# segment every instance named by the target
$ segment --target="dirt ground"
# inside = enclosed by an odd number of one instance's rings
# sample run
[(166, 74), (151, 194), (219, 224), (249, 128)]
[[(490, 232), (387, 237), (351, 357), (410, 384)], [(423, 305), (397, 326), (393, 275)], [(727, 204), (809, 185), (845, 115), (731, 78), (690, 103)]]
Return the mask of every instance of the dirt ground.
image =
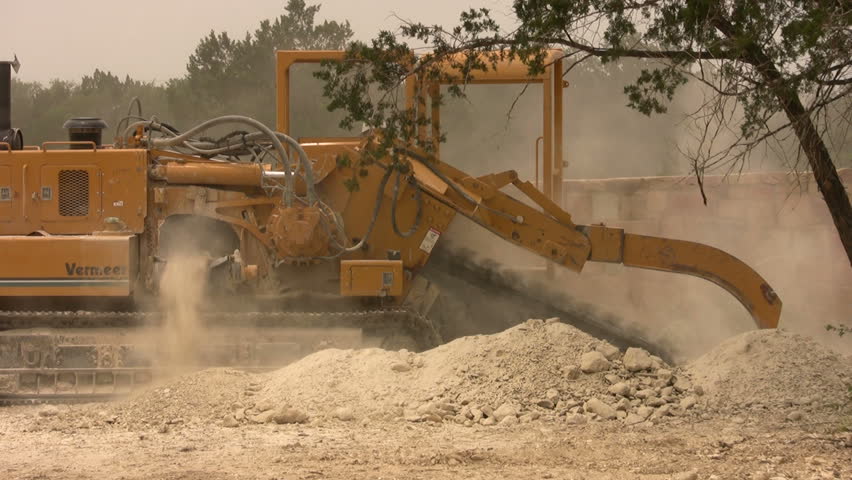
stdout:
[(837, 432), (837, 425), (829, 420), (791, 423), (770, 413), (632, 428), (613, 422), (570, 425), (546, 423), (491, 427), (442, 424), (380, 422), (352, 425), (341, 421), (324, 425), (250, 425), (234, 428), (172, 424), (168, 429), (128, 431), (108, 425), (31, 431), (40, 407), (6, 407), (0, 416), (0, 470), (3, 479), (182, 479), (186, 480), (363, 478), (378, 479), (522, 478), (587, 479), (771, 479), (852, 479), (852, 435)]
[(185, 373), (108, 403), (0, 407), (0, 479), (186, 479), (437, 479), (472, 478), (748, 480), (852, 479), (852, 414), (848, 384), (852, 383), (852, 361), (802, 336), (780, 331), (753, 331), (731, 338), (689, 364), (673, 366), (637, 347), (623, 351), (556, 320), (531, 320), (500, 333), (461, 338), (426, 352), (324, 349), (276, 371), (261, 373), (216, 369)]

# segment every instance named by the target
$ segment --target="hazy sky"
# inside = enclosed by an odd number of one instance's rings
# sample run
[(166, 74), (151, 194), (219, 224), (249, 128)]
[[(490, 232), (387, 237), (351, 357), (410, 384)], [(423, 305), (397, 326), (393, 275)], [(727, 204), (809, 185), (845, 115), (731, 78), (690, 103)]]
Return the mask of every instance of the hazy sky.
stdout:
[[(98, 68), (111, 71), (121, 77), (127, 74), (136, 79), (162, 81), (184, 73), (186, 62), (199, 40), (211, 30), (225, 31), (237, 37), (255, 29), (261, 20), (276, 17), (282, 13), (288, 0), (148, 0), (141, 2), (106, 0), (0, 0), (0, 9), (4, 14), (0, 27), (0, 60), (10, 59), (16, 53), (23, 64), (18, 79), (48, 81), (54, 78), (77, 80)], [(308, 5), (321, 3), (319, 20), (349, 20), (357, 38), (367, 40), (381, 29), (395, 27), (400, 23), (393, 15), (429, 23), (454, 24), (460, 12), (469, 7), (489, 7), (500, 21), (510, 25), (511, 0), (307, 0)]]

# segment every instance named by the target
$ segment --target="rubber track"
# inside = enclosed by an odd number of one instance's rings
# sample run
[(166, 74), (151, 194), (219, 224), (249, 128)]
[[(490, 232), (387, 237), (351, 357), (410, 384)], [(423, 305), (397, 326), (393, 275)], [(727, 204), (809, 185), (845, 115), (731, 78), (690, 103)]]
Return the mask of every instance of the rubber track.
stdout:
[[(316, 328), (347, 327), (378, 331), (405, 328), (422, 344), (421, 348), (426, 349), (439, 345), (441, 341), (440, 335), (429, 320), (415, 312), (403, 309), (383, 309), (365, 311), (347, 312), (201, 312), (202, 320), (205, 325), (237, 327), (312, 327)], [(162, 323), (162, 312), (152, 312), (21, 311), (0, 311), (0, 331), (34, 328), (91, 328), (157, 326)]]
[[(426, 318), (414, 312), (403, 309), (382, 309), (377, 310), (350, 312), (212, 312), (201, 313), (204, 325), (234, 327), (262, 327), (359, 328), (378, 336), (390, 335), (401, 330), (412, 336), (423, 351), (441, 344), (442, 340), (434, 325)], [(157, 312), (17, 311), (0, 311), (0, 331), (39, 328), (71, 329), (108, 328), (129, 328), (145, 326), (155, 326), (161, 323), (163, 315)], [(106, 400), (118, 397), (122, 394), (55, 394), (45, 393), (37, 395), (15, 394), (0, 392), (0, 405), (15, 405), (57, 403), (76, 403)], [(68, 369), (69, 374), (75, 369)], [(104, 369), (105, 374), (110, 369)]]
[(453, 277), (483, 288), (491, 295), (511, 298), (533, 310), (544, 311), (550, 316), (556, 317), (597, 338), (603, 339), (622, 349), (630, 347), (641, 347), (671, 363), (673, 359), (670, 348), (663, 344), (651, 340), (646, 333), (627, 325), (614, 315), (601, 312), (592, 305), (570, 297), (568, 293), (558, 293), (553, 285), (531, 280), (518, 273), (505, 269), (495, 261), (479, 259), (475, 252), (467, 249), (452, 249), (439, 245), (435, 249), (426, 268), (445, 274), (450, 273)]

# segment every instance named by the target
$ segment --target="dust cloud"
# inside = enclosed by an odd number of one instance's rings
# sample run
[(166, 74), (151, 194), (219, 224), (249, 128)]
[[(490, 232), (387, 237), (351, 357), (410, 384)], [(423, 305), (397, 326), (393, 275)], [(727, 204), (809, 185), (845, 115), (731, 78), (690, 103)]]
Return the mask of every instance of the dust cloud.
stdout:
[[(847, 322), (852, 311), (847, 300), (852, 289), (852, 277), (847, 264), (835, 261), (842, 252), (826, 209), (815, 188), (798, 185), (794, 178), (737, 186), (741, 180), (733, 176), (715, 190), (708, 190), (709, 205), (691, 205), (701, 199), (696, 186), (679, 186), (686, 204), (677, 212), (653, 210), (651, 196), (661, 192), (614, 192), (616, 205), (630, 202), (607, 219), (586, 205), (598, 199), (565, 196), (562, 203), (577, 223), (606, 223), (630, 232), (701, 242), (729, 252), (747, 263), (765, 278), (785, 302), (780, 327), (808, 335), (837, 350), (851, 352), (850, 342), (825, 332), (825, 324)], [(441, 241), (452, 249), (471, 251), (479, 263), (490, 265), (497, 276), (504, 270), (520, 288), (547, 289), (549, 298), (566, 307), (585, 305), (584, 311), (597, 311), (602, 318), (639, 328), (647, 339), (662, 345), (677, 358), (686, 360), (697, 357), (724, 339), (755, 327), (750, 315), (731, 295), (706, 280), (682, 275), (626, 268), (620, 265), (589, 263), (579, 275), (556, 266), (548, 275), (545, 260), (512, 245), (469, 221), (457, 219)], [(624, 85), (635, 79), (641, 64), (623, 64), (591, 69), (578, 68), (568, 75), (570, 86), (566, 89), (564, 175), (567, 180), (647, 176), (673, 176), (675, 186), (689, 176), (689, 164), (679, 151), (690, 142), (689, 125), (682, 119), (702, 96), (696, 87), (689, 85), (674, 97), (668, 114), (648, 118), (625, 107)], [(441, 124), (448, 141), (441, 148), (441, 159), (475, 176), (512, 169), (524, 180), (534, 181), (542, 166), (536, 171), (536, 139), (542, 132), (541, 87), (533, 84), (520, 96), (522, 85), (473, 85), (466, 88), (467, 99), (445, 98)], [(462, 296), (444, 300), (474, 316), (481, 316), (489, 331), (535, 315), (532, 311), (479, 307)], [(784, 156), (767, 149), (745, 166), (744, 171), (790, 171)], [(510, 186), (504, 191), (520, 200), (525, 197)]]
[(160, 335), (166, 363), (171, 366), (188, 368), (197, 364), (200, 356), (204, 331), (201, 315), (201, 309), (205, 299), (205, 289), (207, 282), (207, 270), (208, 260), (206, 256), (185, 254), (176, 255), (169, 259), (161, 277), (159, 302), (163, 313), (163, 320)]

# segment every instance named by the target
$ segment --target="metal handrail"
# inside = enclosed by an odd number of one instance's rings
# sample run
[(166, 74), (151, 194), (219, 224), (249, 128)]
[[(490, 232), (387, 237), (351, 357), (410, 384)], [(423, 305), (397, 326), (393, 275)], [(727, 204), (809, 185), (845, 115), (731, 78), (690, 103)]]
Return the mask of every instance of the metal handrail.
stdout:
[(539, 144), (541, 140), (542, 144), (545, 137), (541, 136), (536, 139), (535, 144), (535, 185), (537, 189), (540, 189), (541, 187), (539, 180)]
[(47, 141), (42, 143), (41, 150), (48, 151), (47, 146), (52, 145), (90, 145), (93, 151), (97, 151), (97, 144), (93, 141)]

